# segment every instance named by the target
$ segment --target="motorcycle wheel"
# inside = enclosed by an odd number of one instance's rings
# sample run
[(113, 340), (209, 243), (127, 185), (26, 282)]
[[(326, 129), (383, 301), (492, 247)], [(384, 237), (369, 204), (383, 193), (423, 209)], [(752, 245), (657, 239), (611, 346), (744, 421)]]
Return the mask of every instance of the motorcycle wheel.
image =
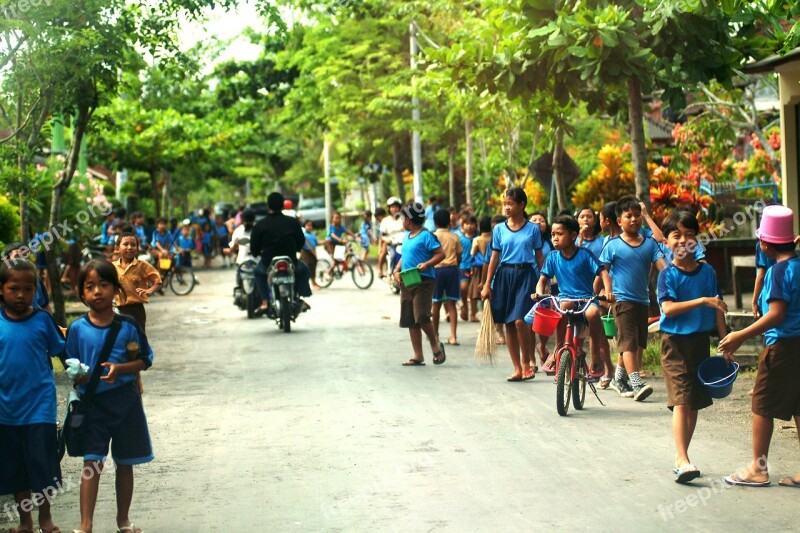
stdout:
[(315, 276), (316, 281), (319, 286), (325, 288), (329, 287), (333, 281), (333, 276), (329, 272), (331, 265), (330, 261), (326, 259), (319, 259), (317, 263), (316, 269)]
[(282, 297), (280, 303), (280, 327), (285, 333), (289, 333), (291, 330), (292, 305), (288, 297)]
[(258, 298), (255, 292), (243, 296), (246, 300), (246, 304), (247, 318), (250, 319), (255, 318), (255, 313), (259, 305)]
[(180, 266), (176, 266), (171, 276), (169, 285), (173, 293), (180, 296), (187, 295), (192, 291), (195, 285), (195, 280), (193, 271), (186, 267)]

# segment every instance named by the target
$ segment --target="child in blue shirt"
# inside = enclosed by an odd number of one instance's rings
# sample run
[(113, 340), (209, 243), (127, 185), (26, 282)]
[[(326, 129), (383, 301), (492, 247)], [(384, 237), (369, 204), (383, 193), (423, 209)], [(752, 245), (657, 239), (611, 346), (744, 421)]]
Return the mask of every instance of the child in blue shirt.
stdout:
[(537, 368), (530, 365), (534, 359), (530, 329), (523, 319), (531, 307), (530, 295), (534, 293), (539, 269), (543, 262), (541, 233), (538, 226), (527, 219), (525, 212), (527, 196), (521, 187), (513, 187), (504, 192), (503, 211), (509, 220), (494, 227), (491, 246), (492, 253), (484, 286), (481, 294), (482, 300), (491, 299), (491, 311), (496, 324), (505, 324), (507, 346), (515, 372), (506, 381), (516, 382), (534, 379)]
[(362, 216), (362, 223), (359, 232), (360, 243), (362, 248), (361, 259), (362, 261), (366, 261), (371, 243), (375, 242), (375, 238), (372, 227), (372, 212), (367, 209)]
[[(756, 234), (759, 239), (761, 249), (767, 257), (777, 262), (767, 270), (764, 280), (764, 287), (759, 300), (761, 317), (745, 329), (731, 333), (720, 342), (719, 349), (727, 358), (732, 356), (745, 340), (761, 334), (765, 335), (766, 347), (759, 355), (758, 372), (752, 394), (753, 431), (753, 459), (749, 466), (728, 476), (725, 481), (731, 485), (769, 486), (768, 455), (775, 417), (785, 421), (793, 418), (800, 438), (800, 359), (796, 349), (800, 341), (800, 261), (795, 252), (795, 236), (793, 230), (794, 215), (791, 209), (780, 205), (775, 205), (764, 208), (760, 226)], [(800, 474), (780, 480), (779, 485), (800, 488)]]
[(120, 530), (135, 531), (135, 527), (128, 517), (134, 486), (133, 466), (154, 460), (149, 432), (140, 394), (136, 386), (136, 373), (147, 369), (152, 365), (153, 354), (146, 337), (134, 319), (114, 312), (113, 301), (117, 294), (123, 293), (116, 269), (112, 264), (102, 260), (94, 260), (84, 265), (79, 274), (78, 289), (82, 300), (89, 308), (89, 312), (72, 323), (68, 331), (66, 347), (67, 356), (78, 359), (89, 367), (88, 374), (75, 381), (79, 391), (85, 393), (86, 385), (96, 366), (106, 338), (114, 321), (120, 321), (120, 328), (107, 361), (101, 365), (103, 370), (84, 423), (85, 446), (84, 465), (80, 495), (81, 523), (80, 531), (91, 531), (101, 472), (111, 443), (112, 456), (116, 465), (117, 526)]
[(200, 238), (201, 242), (201, 247), (204, 260), (204, 267), (209, 269), (213, 253), (213, 239), (214, 231), (210, 222), (205, 222), (201, 227), (201, 234)]
[[(551, 235), (554, 251), (546, 257), (537, 287), (537, 294), (549, 294), (549, 281), (555, 277), (559, 279), (559, 295), (564, 298), (573, 299), (587, 299), (593, 296), (593, 288), (596, 278), (600, 278), (607, 292), (611, 292), (611, 281), (608, 273), (594, 255), (586, 248), (578, 247), (576, 243), (580, 229), (577, 220), (567, 214), (555, 218), (551, 231)], [(595, 369), (602, 367), (604, 359), (609, 359), (606, 365), (606, 376), (610, 378), (613, 368), (606, 352), (606, 357), (600, 354), (604, 337), (599, 306), (591, 304), (585, 313), (591, 339), (592, 365)], [(565, 320), (560, 322), (557, 332), (557, 346), (563, 345), (566, 328)], [(565, 302), (564, 307), (575, 304)]]
[(421, 366), (425, 364), (422, 346), (422, 331), (426, 334), (433, 353), (433, 362), (438, 365), (445, 362), (446, 356), (443, 343), (439, 339), (433, 326), (431, 317), (433, 290), (435, 285), (433, 267), (446, 258), (441, 246), (433, 234), (423, 228), (425, 221), (425, 208), (420, 202), (410, 202), (401, 211), (404, 228), (407, 232), (402, 243), (402, 257), (393, 271), (396, 283), (401, 283), (400, 271), (418, 268), (422, 282), (413, 286), (401, 285), (401, 305), (400, 328), (408, 328), (414, 356), (403, 363), (403, 366)]
[(584, 247), (590, 250), (595, 256), (599, 258), (601, 254), (603, 246), (603, 240), (600, 236), (601, 226), (599, 218), (595, 213), (592, 208), (587, 205), (578, 210), (578, 214), (577, 218), (580, 228), (579, 238), (577, 242), (578, 246)]
[(672, 251), (673, 260), (658, 276), (658, 301), (661, 310), (660, 325), (662, 336), (661, 361), (668, 398), (668, 406), (672, 412), (672, 425), (676, 451), (674, 470), (676, 483), (686, 483), (700, 476), (700, 472), (691, 462), (688, 455), (688, 449), (697, 423), (698, 411), (711, 405), (713, 401), (697, 377), (697, 368), (710, 354), (710, 331), (715, 327), (721, 339), (726, 334), (725, 314), (728, 308), (719, 295), (716, 276), (712, 267), (705, 263), (697, 262), (691, 251), (697, 244), (697, 236), (700, 229), (696, 217), (686, 211), (675, 211), (666, 218), (661, 228), (668, 248)]
[[(328, 229), (325, 244), (326, 251), (333, 257), (335, 245), (344, 245), (346, 241), (345, 235), (348, 235), (354, 239), (356, 239), (356, 235), (342, 224), (341, 214), (337, 212), (332, 214), (331, 224)], [(333, 265), (331, 269), (332, 272)]]
[(655, 263), (659, 271), (666, 266), (658, 244), (653, 238), (641, 236), (642, 212), (638, 199), (631, 195), (620, 198), (616, 205), (617, 221), (622, 231), (621, 236), (608, 240), (601, 254), (600, 261), (609, 269), (613, 292), (606, 297), (617, 304), (612, 307), (618, 332), (618, 346), (621, 356), (610, 386), (624, 397), (632, 397), (637, 401), (644, 401), (653, 391), (652, 387), (642, 381), (639, 372), (639, 363), (643, 350), (647, 343), (650, 266)]
[(195, 247), (195, 242), (191, 236), (191, 225), (184, 225), (181, 230), (181, 234), (174, 241), (174, 245), (178, 258), (178, 264), (188, 268), (192, 268), (192, 251)]
[(19, 528), (15, 531), (35, 531), (31, 509), (38, 506), (39, 527), (50, 532), (55, 529), (50, 510), (53, 493), (61, 487), (60, 459), (58, 454), (56, 417), (57, 413), (56, 390), (51, 357), (63, 357), (64, 340), (56, 324), (48, 313), (32, 307), (36, 286), (37, 273), (34, 265), (25, 259), (4, 259), (0, 267), (0, 290), (3, 306), (0, 316), (0, 422), (0, 495), (13, 494), (16, 504), (13, 512), (19, 516)]
[(473, 321), (477, 322), (477, 299), (470, 297), (469, 291), (472, 273), (472, 266), (473, 262), (472, 253), (472, 244), (476, 238), (477, 226), (477, 218), (473, 215), (466, 214), (462, 221), (462, 228), (458, 235), (462, 248), (462, 252), (459, 264), (460, 278), (461, 302), (461, 311), (460, 315), (462, 320), (467, 321), (471, 315)]

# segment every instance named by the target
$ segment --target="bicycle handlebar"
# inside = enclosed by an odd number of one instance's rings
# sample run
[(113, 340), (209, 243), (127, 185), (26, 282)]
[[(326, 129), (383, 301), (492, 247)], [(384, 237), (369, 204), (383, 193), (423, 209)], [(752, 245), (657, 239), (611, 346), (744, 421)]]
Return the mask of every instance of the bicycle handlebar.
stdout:
[[(579, 299), (563, 298), (551, 295), (541, 295), (535, 294), (531, 296), (536, 302), (537, 306), (546, 301), (550, 300), (555, 303), (554, 309), (563, 315), (570, 314), (583, 314), (593, 302), (602, 301), (607, 301), (606, 297), (602, 295), (597, 295), (587, 299), (585, 298)], [(583, 307), (579, 310), (568, 310), (561, 309), (560, 303), (572, 303), (583, 304)]]

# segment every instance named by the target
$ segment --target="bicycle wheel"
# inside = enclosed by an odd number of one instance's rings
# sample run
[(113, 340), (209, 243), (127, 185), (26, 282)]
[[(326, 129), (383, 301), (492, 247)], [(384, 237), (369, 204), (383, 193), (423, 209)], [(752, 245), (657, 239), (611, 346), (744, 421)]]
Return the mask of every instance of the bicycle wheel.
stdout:
[(367, 289), (372, 285), (374, 278), (373, 270), (370, 264), (365, 261), (362, 261), (357, 259), (353, 262), (352, 273), (353, 283), (360, 289)]
[(181, 296), (188, 295), (193, 289), (195, 285), (195, 279), (193, 271), (190, 268), (182, 266), (176, 266), (169, 282), (170, 288), (174, 294)]
[(584, 406), (586, 393), (587, 377), (585, 358), (585, 353), (582, 352), (578, 357), (576, 362), (575, 377), (572, 386), (572, 397), (573, 405), (576, 410), (582, 410)]
[(330, 261), (326, 259), (319, 259), (317, 263), (316, 271), (315, 276), (316, 281), (319, 286), (325, 288), (330, 286), (333, 281), (333, 277), (330, 273), (331, 265)]
[(572, 366), (571, 352), (568, 348), (562, 347), (557, 353), (557, 357), (560, 360), (557, 377), (557, 392), (556, 405), (558, 414), (562, 416), (566, 416), (568, 412), (572, 387), (571, 378), (571, 364)]

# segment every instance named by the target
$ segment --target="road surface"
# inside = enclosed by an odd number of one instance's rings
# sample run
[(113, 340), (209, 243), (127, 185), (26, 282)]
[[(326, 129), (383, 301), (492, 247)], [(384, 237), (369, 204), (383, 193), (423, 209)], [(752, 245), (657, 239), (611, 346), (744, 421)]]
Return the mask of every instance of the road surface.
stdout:
[[(766, 489), (728, 488), (721, 479), (749, 461), (750, 425), (746, 379), (737, 383), (733, 395), (702, 413), (690, 455), (705, 475), (690, 486), (675, 485), (670, 471), (674, 454), (663, 384), (654, 379), (656, 391), (643, 405), (601, 390), (605, 408), (589, 395), (586, 409), (561, 418), (555, 413), (553, 380), (540, 373), (533, 382), (506, 383), (511, 367), (506, 352), (500, 351), (496, 367), (478, 365), (472, 355), (478, 325), (459, 323), (460, 347), (448, 347), (446, 364), (421, 367), (407, 369), (399, 364), (411, 355), (407, 332), (398, 328), (399, 302), (379, 280), (367, 291), (358, 291), (347, 278), (311, 297), (312, 310), (302, 315), (289, 335), (265, 319), (248, 321), (231, 303), (232, 270), (200, 271), (201, 283), (189, 297), (158, 296), (148, 308), (148, 333), (156, 354), (154, 367), (144, 374), (146, 408), (157, 461), (136, 468), (136, 489), (130, 518), (150, 533), (194, 531), (489, 531), (572, 530), (643, 531), (796, 530), (797, 491), (776, 486), (779, 477), (800, 472), (797, 435), (791, 430), (776, 430), (771, 459), (774, 486)], [(82, 462), (68, 457), (64, 462), (65, 489), (54, 503), (54, 517), (65, 532), (79, 525), (77, 480)], [(115, 531), (113, 476), (103, 476), (96, 515), (95, 533)], [(13, 526), (0, 514), (0, 525)]]

